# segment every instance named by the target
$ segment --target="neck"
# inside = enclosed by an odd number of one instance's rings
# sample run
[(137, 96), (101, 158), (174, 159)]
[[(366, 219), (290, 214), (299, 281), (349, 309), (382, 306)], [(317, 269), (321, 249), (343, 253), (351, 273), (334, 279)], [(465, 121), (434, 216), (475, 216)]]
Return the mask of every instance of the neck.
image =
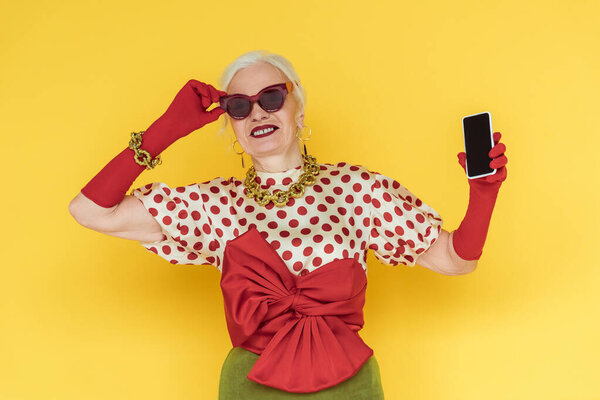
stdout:
[(255, 170), (263, 172), (282, 172), (299, 166), (303, 164), (303, 158), (298, 148), (293, 148), (286, 154), (278, 154), (261, 157), (251, 157)]

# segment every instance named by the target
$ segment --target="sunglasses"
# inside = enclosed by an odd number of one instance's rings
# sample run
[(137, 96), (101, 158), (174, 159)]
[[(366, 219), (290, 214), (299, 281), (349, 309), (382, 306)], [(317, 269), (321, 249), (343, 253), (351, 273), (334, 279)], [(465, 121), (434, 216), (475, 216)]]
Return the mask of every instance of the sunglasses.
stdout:
[(286, 81), (288, 82), (273, 85), (263, 88), (260, 92), (253, 96), (249, 96), (241, 94), (234, 94), (222, 96), (219, 100), (220, 104), (220, 108), (224, 109), (233, 119), (244, 119), (249, 115), (255, 102), (257, 102), (261, 108), (268, 112), (275, 112), (282, 108), (286, 95), (292, 92), (294, 87), (291, 81)]

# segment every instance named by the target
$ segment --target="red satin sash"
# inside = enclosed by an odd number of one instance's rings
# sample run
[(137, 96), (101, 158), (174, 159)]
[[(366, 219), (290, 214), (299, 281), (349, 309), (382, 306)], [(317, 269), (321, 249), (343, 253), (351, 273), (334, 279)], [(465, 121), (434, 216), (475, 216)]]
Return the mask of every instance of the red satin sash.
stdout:
[(362, 309), (364, 305), (367, 281), (364, 269), (354, 258), (340, 259), (326, 264), (303, 276), (297, 276), (291, 272), (277, 253), (255, 228), (251, 227), (247, 232), (228, 242), (225, 248), (220, 283), (223, 294), (227, 326), (233, 346), (240, 346), (260, 356), (247, 376), (251, 381), (290, 392), (305, 393), (318, 391), (335, 385), (353, 376), (373, 354), (373, 350), (365, 344), (358, 334), (364, 323)]

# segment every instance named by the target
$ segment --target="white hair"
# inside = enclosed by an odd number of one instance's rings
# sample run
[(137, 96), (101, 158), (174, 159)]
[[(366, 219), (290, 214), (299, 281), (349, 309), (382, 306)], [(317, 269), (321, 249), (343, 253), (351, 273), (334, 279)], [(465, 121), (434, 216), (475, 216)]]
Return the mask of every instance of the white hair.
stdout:
[[(266, 50), (254, 50), (241, 55), (228, 65), (219, 79), (219, 84), (222, 91), (227, 91), (229, 85), (236, 72), (244, 68), (259, 62), (266, 62), (278, 68), (294, 85), (294, 89), (291, 94), (294, 96), (299, 106), (295, 120), (299, 117), (303, 111), (306, 101), (306, 92), (300, 81), (299, 77), (291, 63), (287, 59), (280, 55), (271, 53)], [(223, 124), (218, 133), (220, 135), (224, 132), (227, 126), (228, 117), (223, 118)]]

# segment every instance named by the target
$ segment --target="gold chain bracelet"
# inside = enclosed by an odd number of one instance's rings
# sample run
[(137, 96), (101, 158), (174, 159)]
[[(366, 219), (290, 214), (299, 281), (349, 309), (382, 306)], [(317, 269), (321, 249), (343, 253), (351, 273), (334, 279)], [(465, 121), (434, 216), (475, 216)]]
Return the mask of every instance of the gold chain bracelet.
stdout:
[(247, 172), (245, 182), (247, 189), (246, 197), (255, 198), (259, 205), (264, 206), (273, 201), (276, 206), (281, 207), (286, 205), (290, 197), (295, 198), (299, 198), (304, 194), (306, 185), (313, 185), (316, 181), (316, 175), (320, 173), (320, 168), (316, 161), (315, 157), (308, 155), (303, 155), (304, 162), (303, 169), (305, 171), (300, 177), (298, 182), (293, 183), (287, 191), (279, 191), (273, 194), (268, 190), (260, 188), (259, 184), (255, 181), (256, 171), (252, 165)]
[(139, 132), (131, 132), (131, 139), (129, 143), (129, 148), (135, 152), (134, 159), (139, 165), (146, 166), (146, 169), (152, 169), (158, 165), (162, 164), (162, 160), (158, 154), (153, 160), (148, 152), (140, 148), (142, 141), (142, 135), (146, 131), (141, 131)]

